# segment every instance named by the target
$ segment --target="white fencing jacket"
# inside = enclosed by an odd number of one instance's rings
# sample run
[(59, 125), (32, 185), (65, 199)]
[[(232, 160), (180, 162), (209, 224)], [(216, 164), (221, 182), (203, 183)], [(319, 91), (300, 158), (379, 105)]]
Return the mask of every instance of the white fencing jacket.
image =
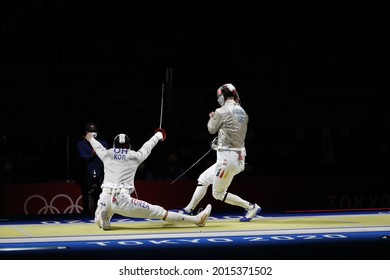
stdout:
[(152, 150), (160, 140), (156, 134), (143, 144), (143, 146), (138, 151), (130, 150), (131, 149), (114, 148), (106, 149), (100, 142), (93, 138), (90, 142), (96, 153), (102, 161), (104, 165), (104, 179), (102, 187), (121, 188), (134, 188), (134, 178), (138, 167), (151, 153)]
[(227, 100), (224, 105), (216, 110), (213, 118), (210, 118), (207, 125), (208, 131), (212, 134), (218, 133), (218, 150), (245, 150), (245, 141), (247, 129), (249, 118), (244, 109), (238, 104), (233, 100)]

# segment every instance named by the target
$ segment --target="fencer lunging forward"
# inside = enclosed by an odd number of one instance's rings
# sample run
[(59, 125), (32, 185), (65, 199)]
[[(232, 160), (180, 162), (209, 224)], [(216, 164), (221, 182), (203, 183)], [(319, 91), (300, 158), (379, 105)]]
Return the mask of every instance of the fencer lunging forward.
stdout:
[(205, 195), (210, 184), (212, 184), (212, 194), (215, 199), (220, 200), (226, 203), (244, 208), (246, 212), (245, 216), (239, 220), (242, 222), (248, 222), (261, 211), (261, 207), (254, 203), (249, 202), (227, 191), (235, 175), (244, 170), (246, 153), (245, 146), (245, 142), (248, 120), (248, 115), (241, 106), (237, 90), (232, 84), (226, 84), (217, 89), (217, 100), (221, 107), (210, 113), (207, 126), (210, 133), (214, 134), (218, 132), (218, 136), (213, 143), (213, 147), (217, 152), (217, 161), (200, 175), (198, 179), (198, 184), (190, 202), (183, 210), (184, 213), (191, 214), (195, 208)]
[(111, 230), (111, 225), (110, 220), (115, 213), (127, 217), (141, 218), (160, 219), (169, 223), (192, 223), (201, 227), (205, 225), (210, 214), (211, 210), (211, 205), (207, 206), (204, 211), (195, 216), (188, 215), (169, 211), (158, 205), (154, 205), (144, 201), (131, 197), (131, 193), (135, 191), (134, 182), (134, 177), (138, 167), (151, 153), (152, 149), (156, 146), (159, 141), (165, 140), (166, 134), (164, 129), (159, 128), (151, 138), (137, 151), (131, 150), (129, 137), (125, 134), (119, 134), (114, 138), (113, 148), (107, 149), (98, 141), (94, 138), (92, 133), (87, 133), (86, 138), (91, 144), (99, 158), (103, 161), (104, 167), (104, 180), (101, 186), (102, 190), (95, 213), (95, 223), (104, 230)]

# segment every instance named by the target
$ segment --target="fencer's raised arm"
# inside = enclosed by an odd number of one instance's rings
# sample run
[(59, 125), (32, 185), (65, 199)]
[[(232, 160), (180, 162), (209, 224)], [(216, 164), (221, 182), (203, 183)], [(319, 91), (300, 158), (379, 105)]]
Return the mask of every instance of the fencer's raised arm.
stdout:
[(162, 128), (154, 134), (150, 139), (143, 144), (141, 148), (137, 151), (130, 149), (130, 138), (124, 134), (120, 134), (115, 137), (113, 148), (107, 149), (97, 140), (89, 135), (85, 138), (90, 141), (91, 145), (94, 149), (99, 158), (104, 162), (104, 171), (105, 173), (104, 182), (108, 182), (117, 184), (122, 183), (130, 186), (134, 186), (134, 179), (137, 168), (151, 153), (152, 149), (156, 146), (158, 142), (164, 140), (165, 132)]
[[(163, 131), (156, 131), (154, 135), (147, 141), (146, 141), (138, 151), (131, 150), (129, 149), (128, 153), (128, 157), (137, 161), (140, 162), (144, 161), (151, 153), (152, 149), (156, 146), (159, 141), (163, 141), (165, 138), (165, 134), (162, 134), (166, 132), (162, 129), (161, 130)], [(110, 150), (112, 150), (113, 149), (108, 150), (97, 140), (91, 135), (88, 135), (91, 133), (87, 133), (86, 139), (90, 142), (96, 153), (102, 160), (107, 156), (111, 156)]]
[(141, 162), (145, 160), (151, 153), (152, 149), (156, 146), (159, 141), (163, 141), (165, 139), (164, 136), (163, 132), (159, 131), (157, 131), (148, 141), (144, 143), (142, 147), (136, 152), (132, 151), (136, 154), (133, 155)]
[(101, 159), (103, 158), (107, 151), (107, 150), (99, 141), (95, 139), (93, 133), (89, 132), (88, 132), (85, 137), (87, 141), (89, 141), (92, 147), (95, 151), (96, 153), (99, 157)]

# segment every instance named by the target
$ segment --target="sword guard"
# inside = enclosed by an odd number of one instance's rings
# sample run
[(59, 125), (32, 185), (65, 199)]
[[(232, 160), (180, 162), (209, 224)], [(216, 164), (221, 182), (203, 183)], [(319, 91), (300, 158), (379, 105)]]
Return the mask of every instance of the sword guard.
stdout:
[(163, 138), (160, 140), (163, 141), (166, 139), (166, 131), (162, 128), (157, 128), (155, 131), (155, 133), (160, 132), (161, 133)]

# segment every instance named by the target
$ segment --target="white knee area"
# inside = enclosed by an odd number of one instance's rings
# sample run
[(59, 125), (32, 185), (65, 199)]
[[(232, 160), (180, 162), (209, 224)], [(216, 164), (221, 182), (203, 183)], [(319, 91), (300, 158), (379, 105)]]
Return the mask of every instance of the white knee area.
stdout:
[(198, 178), (198, 182), (197, 187), (203, 187), (207, 189), (210, 184), (203, 181), (199, 179)]
[(106, 209), (109, 204), (110, 204), (111, 200), (111, 196), (106, 194), (102, 196), (101, 197), (98, 201), (97, 210), (101, 211), (100, 212), (105, 209)]
[(225, 197), (226, 191), (222, 192), (213, 191), (212, 193), (213, 197), (217, 200), (223, 201), (224, 197)]
[(111, 200), (111, 196), (110, 194), (106, 192), (102, 192), (100, 195), (97, 206), (97, 208), (95, 211), (95, 219), (94, 217), (95, 224), (97, 224), (100, 228), (101, 224), (100, 213), (105, 209), (106, 209)]

